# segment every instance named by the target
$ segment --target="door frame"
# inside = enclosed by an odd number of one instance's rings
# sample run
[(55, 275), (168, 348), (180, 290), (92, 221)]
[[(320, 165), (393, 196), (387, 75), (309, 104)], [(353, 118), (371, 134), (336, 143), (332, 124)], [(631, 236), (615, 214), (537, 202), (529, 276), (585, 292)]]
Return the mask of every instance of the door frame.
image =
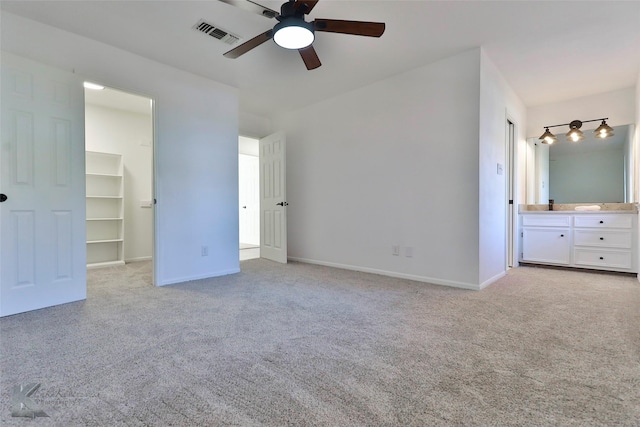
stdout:
[[(255, 155), (258, 161), (257, 185), (258, 191), (257, 203), (258, 221), (258, 228), (260, 228), (260, 154), (259, 144), (260, 138), (246, 135), (239, 134), (238, 141), (242, 138), (250, 139), (256, 142), (256, 149), (257, 153)], [(238, 156), (242, 155), (255, 156), (252, 154), (240, 153), (240, 149), (238, 149)], [(258, 246), (260, 249), (260, 229), (258, 231)], [(238, 187), (238, 195), (239, 193), (239, 185)], [(239, 156), (238, 158), (238, 165), (239, 163)], [(239, 243), (241, 243), (240, 240), (239, 236)], [(240, 212), (238, 212), (239, 217)], [(238, 206), (240, 205), (238, 202)], [(240, 220), (239, 223), (240, 226)]]
[[(156, 153), (157, 119), (157, 111), (155, 98), (147, 93), (102, 82), (100, 78), (93, 78), (89, 76), (83, 75), (83, 81), (89, 81), (103, 86), (107, 88), (120, 91), (129, 94), (146, 98), (150, 100), (151, 104), (151, 137), (152, 159), (152, 192), (151, 196), (152, 206), (152, 237), (151, 248), (152, 252), (151, 256), (152, 268), (152, 286), (158, 286), (157, 281), (158, 262), (156, 254), (158, 253), (157, 244), (157, 235), (158, 231), (157, 226), (157, 202), (156, 198), (157, 190), (157, 157)], [(86, 109), (84, 117), (86, 123)], [(86, 151), (86, 140), (85, 142), (85, 153)]]
[(511, 268), (519, 266), (519, 259), (518, 254), (520, 246), (518, 212), (518, 182), (518, 124), (514, 117), (507, 110), (505, 121), (505, 142), (506, 178), (505, 183), (506, 207), (505, 227), (506, 231), (505, 246), (505, 271)]

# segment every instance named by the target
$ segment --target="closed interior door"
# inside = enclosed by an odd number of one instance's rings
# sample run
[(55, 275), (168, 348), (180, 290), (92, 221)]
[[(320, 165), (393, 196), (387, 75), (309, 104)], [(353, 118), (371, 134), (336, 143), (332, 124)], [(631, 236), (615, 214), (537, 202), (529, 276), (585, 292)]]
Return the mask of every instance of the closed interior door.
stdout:
[(287, 218), (286, 185), (286, 143), (284, 133), (280, 132), (264, 138), (260, 140), (260, 208), (261, 212), (260, 225), (260, 235), (261, 257), (282, 263), (287, 263)]
[(84, 139), (84, 106), (82, 81), (73, 74), (7, 53), (2, 51), (2, 147), (0, 151), (0, 192), (8, 197), (0, 206), (0, 231), (2, 236), (0, 248), (0, 315), (4, 316), (78, 300), (86, 298)]

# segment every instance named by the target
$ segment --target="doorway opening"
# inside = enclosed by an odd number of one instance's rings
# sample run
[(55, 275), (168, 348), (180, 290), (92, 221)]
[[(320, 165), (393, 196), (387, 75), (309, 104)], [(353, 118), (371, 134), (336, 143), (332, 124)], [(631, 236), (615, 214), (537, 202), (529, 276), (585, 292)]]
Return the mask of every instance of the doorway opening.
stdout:
[(141, 269), (151, 271), (149, 284), (153, 286), (154, 215), (154, 149), (153, 102), (150, 98), (106, 87), (85, 84), (85, 135), (87, 239), (87, 268), (95, 268), (145, 262), (147, 264), (136, 264)]
[(240, 136), (238, 145), (239, 149), (239, 247), (240, 250), (239, 257), (240, 261), (257, 258), (260, 258), (260, 185), (259, 176), (260, 172), (259, 147), (259, 140), (257, 139)]

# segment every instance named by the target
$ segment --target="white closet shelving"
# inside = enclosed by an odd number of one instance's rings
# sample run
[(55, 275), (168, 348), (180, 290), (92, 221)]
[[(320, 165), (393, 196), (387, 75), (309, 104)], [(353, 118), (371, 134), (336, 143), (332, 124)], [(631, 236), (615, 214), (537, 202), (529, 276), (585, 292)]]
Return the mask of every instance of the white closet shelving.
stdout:
[(86, 151), (86, 196), (87, 238), (87, 267), (89, 268), (124, 264), (124, 184), (122, 155), (117, 154)]

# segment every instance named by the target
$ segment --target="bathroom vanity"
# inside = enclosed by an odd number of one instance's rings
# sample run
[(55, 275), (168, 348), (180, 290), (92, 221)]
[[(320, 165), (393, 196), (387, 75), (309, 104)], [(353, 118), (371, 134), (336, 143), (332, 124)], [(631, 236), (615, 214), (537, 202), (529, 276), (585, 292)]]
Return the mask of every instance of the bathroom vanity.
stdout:
[(634, 273), (638, 272), (637, 258), (638, 244), (637, 220), (638, 214), (635, 205), (625, 206), (626, 209), (614, 209), (594, 211), (559, 210), (538, 210), (534, 207), (520, 206), (521, 242), (520, 261), (526, 263), (544, 264), (569, 267)]

